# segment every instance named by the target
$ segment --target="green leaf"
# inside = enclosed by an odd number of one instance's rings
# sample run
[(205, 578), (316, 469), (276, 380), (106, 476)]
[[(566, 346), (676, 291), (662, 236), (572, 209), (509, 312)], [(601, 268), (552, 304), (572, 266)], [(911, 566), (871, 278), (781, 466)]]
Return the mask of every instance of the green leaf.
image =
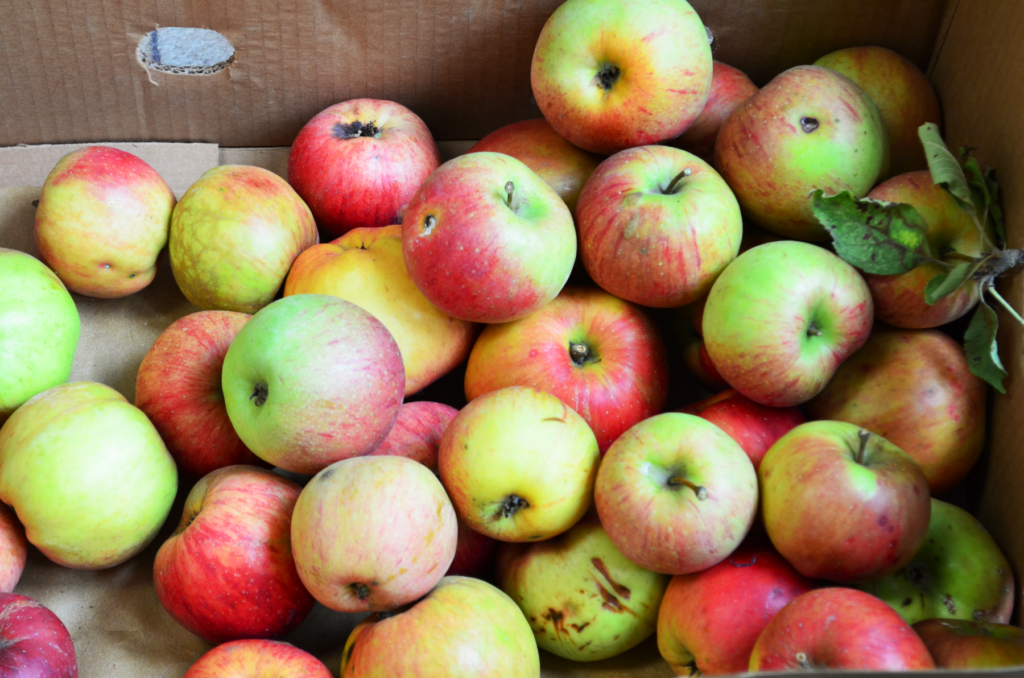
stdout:
[(850, 264), (868, 273), (887, 275), (904, 273), (933, 259), (923, 220), (913, 206), (900, 203), (891, 203), (864, 198), (858, 199), (848, 190), (827, 198), (820, 188), (811, 193), (813, 214), (832, 236), (837, 254)]
[(927, 304), (932, 305), (942, 298), (951, 294), (961, 287), (977, 270), (983, 262), (979, 260), (956, 265), (948, 274), (940, 274), (932, 277), (926, 285), (924, 297)]
[(978, 215), (988, 215), (988, 223), (997, 237), (997, 246), (1005, 248), (1005, 234), (1002, 211), (999, 205), (999, 187), (994, 177), (994, 172), (991, 168), (984, 171), (976, 159), (968, 156), (965, 150), (961, 149), (964, 158), (963, 167)]
[(998, 318), (996, 313), (982, 298), (965, 334), (964, 346), (968, 360), (970, 371), (1002, 393), (1007, 393), (1002, 382), (1008, 375), (999, 358), (996, 338), (998, 327)]
[(941, 137), (938, 126), (933, 123), (926, 123), (919, 128), (919, 133), (932, 177), (933, 182), (948, 191), (961, 208), (976, 217), (980, 217), (973, 199), (972, 192), (960, 163), (956, 157), (951, 153)]

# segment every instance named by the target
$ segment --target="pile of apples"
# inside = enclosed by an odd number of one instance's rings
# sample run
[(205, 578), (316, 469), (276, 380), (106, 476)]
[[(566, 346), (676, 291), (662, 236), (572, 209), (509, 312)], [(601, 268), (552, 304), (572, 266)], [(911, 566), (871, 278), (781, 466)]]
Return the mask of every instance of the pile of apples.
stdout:
[[(546, 22), (532, 60), (532, 91), (545, 118), (509, 125), (444, 165), (425, 123), (399, 103), (362, 99), (330, 106), (302, 128), (290, 152), (287, 181), (256, 167), (222, 166), (208, 171), (177, 201), (159, 175), (131, 153), (88, 147), (62, 158), (45, 182), (34, 227), (41, 261), (0, 248), (0, 483), (0, 514), (2, 590), (15, 588), (29, 541), (55, 563), (87, 570), (114, 566), (140, 553), (168, 518), (181, 476), (193, 482), (179, 527), (156, 554), (153, 584), (167, 612), (188, 630), (217, 645), (186, 676), (330, 676), (319, 660), (278, 640), (302, 622), (316, 601), (335, 611), (371, 612), (344, 644), (343, 676), (539, 676), (538, 647), (579, 662), (612, 657), (656, 633), (660, 653), (678, 674), (833, 668), (891, 670), (1024, 664), (1024, 633), (1009, 625), (1015, 585), (1008, 561), (977, 519), (940, 499), (961, 482), (983, 451), (986, 391), (957, 342), (939, 330), (978, 304), (976, 285), (929, 306), (923, 290), (940, 270), (929, 264), (900, 275), (863, 275), (831, 251), (808, 197), (814, 188), (912, 204), (921, 212), (940, 255), (977, 254), (980, 236), (927, 168), (916, 130), (941, 121), (937, 97), (918, 68), (885, 48), (850, 48), (780, 74), (760, 91), (737, 69), (712, 61), (708, 32), (685, 1), (568, 0)], [(135, 405), (102, 383), (67, 383), (81, 328), (71, 292), (110, 299), (147, 287), (166, 246), (175, 281), (199, 311), (167, 327), (139, 366)], [(0, 604), (51, 630), (54, 640), (35, 641), (40, 675), (76, 676), (74, 649), (58, 619), (25, 597), (6, 593)], [(716, 395), (677, 412), (665, 412), (673, 353)], [(464, 364), (463, 409), (408, 398)], [(665, 313), (681, 334), (663, 335)]]

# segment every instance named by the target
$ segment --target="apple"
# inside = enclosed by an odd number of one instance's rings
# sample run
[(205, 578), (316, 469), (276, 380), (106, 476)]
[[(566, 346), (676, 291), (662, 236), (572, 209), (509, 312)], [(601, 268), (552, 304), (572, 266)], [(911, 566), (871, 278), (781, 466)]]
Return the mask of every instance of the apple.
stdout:
[(981, 454), (985, 439), (986, 385), (980, 378), (971, 373), (967, 358), (961, 345), (945, 334), (932, 330), (898, 330), (878, 326), (861, 349), (840, 366), (824, 390), (805, 406), (811, 418), (845, 421), (867, 429), (887, 439), (912, 457), (925, 473), (932, 495), (948, 492), (965, 477)]
[(341, 612), (386, 611), (413, 602), (427, 594), (441, 579), (454, 558), (457, 536), (456, 515), (440, 481), (423, 465), (407, 458), (394, 456), (371, 456), (341, 460), (320, 471), (302, 490), (292, 516), (292, 546), (298, 573), (307, 589), (322, 605)]
[(337, 237), (355, 228), (380, 227), (399, 222), (407, 205), (419, 186), (440, 163), (440, 154), (428, 128), (416, 114), (400, 104), (391, 101), (363, 98), (338, 103), (320, 112), (302, 128), (292, 144), (288, 159), (288, 182), (309, 207), (319, 227)]
[(906, 623), (883, 602), (863, 592), (844, 588), (822, 588), (803, 594), (784, 607), (769, 623), (754, 645), (749, 666), (749, 671), (844, 670), (879, 671), (934, 670), (935, 665), (922, 641)]
[(291, 515), (300, 492), (299, 486), (267, 470), (251, 466), (237, 465), (216, 470), (200, 479), (188, 494), (179, 527), (157, 552), (154, 565), (154, 582), (157, 595), (168, 613), (186, 629), (214, 644), (246, 638), (280, 638), (302, 623), (315, 602), (298, 577), (290, 545)]
[(156, 430), (143, 413), (112, 388), (93, 382), (76, 382), (56, 386), (27, 401), (0, 429), (0, 501), (13, 507), (24, 526), (27, 540), (58, 565), (76, 569), (100, 569), (115, 566), (136, 555), (153, 539), (169, 513), (177, 488), (177, 469)]
[[(949, 193), (934, 182), (929, 171), (918, 171), (897, 176), (875, 187), (868, 195), (870, 199), (908, 204), (914, 207), (922, 218), (933, 256), (951, 265), (962, 263), (961, 256), (976, 257), (993, 248), (991, 230), (987, 228), (984, 238), (970, 215), (960, 208)], [(937, 327), (962, 317), (976, 305), (981, 294), (977, 281), (969, 280), (955, 292), (936, 301), (933, 306), (926, 303), (924, 293), (928, 283), (934, 276), (948, 272), (937, 264), (927, 262), (903, 274), (889, 275), (864, 275), (875, 301), (875, 316), (879, 320), (901, 328), (920, 329)]]
[(490, 579), (497, 556), (500, 542), (469, 527), (461, 518), (457, 518), (457, 540), (455, 554), (444, 576), (463, 576), (484, 579)]
[(803, 414), (796, 407), (774, 408), (761, 405), (745, 397), (734, 390), (730, 389), (684, 408), (680, 412), (698, 416), (716, 425), (737, 442), (749, 457), (756, 472), (768, 450), (776, 441), (795, 427), (805, 422)]
[(717, 277), (737, 256), (743, 231), (739, 206), (729, 187), (709, 165), (690, 153), (666, 146), (649, 146), (622, 151), (602, 162), (583, 188), (577, 210), (580, 246), (586, 271), (600, 287), (623, 299), (651, 307), (676, 307), (688, 304), (706, 294)]
[(302, 294), (278, 300), (259, 312), (238, 332), (223, 361), (222, 384), (228, 416), (243, 443), (262, 459), (291, 472), (312, 474), (341, 459), (368, 454), (384, 440), (396, 420), (404, 392), (404, 372), (399, 348), (382, 322), (352, 303), (327, 295)]
[(0, 425), (23, 403), (39, 393), (68, 380), (80, 334), (80, 318), (74, 301), (57, 275), (38, 260), (23, 252), (0, 247), (0, 322), (0, 355), (4, 356), (0, 377)]
[(541, 112), (556, 131), (572, 143), (588, 151), (607, 155), (631, 147), (653, 144), (679, 136), (695, 121), (708, 100), (712, 78), (712, 60), (709, 38), (698, 15), (685, 0), (650, 0), (640, 3), (623, 0), (569, 0), (557, 8), (544, 25), (536, 44), (531, 67), (531, 88)]
[(164, 180), (150, 165), (131, 153), (104, 146), (89, 146), (72, 152), (62, 158), (46, 178), (39, 199), (35, 221), (35, 242), (42, 258), (70, 290), (90, 297), (117, 298), (132, 294), (148, 286), (156, 275), (158, 258), (168, 241), (169, 224), (175, 203), (174, 194)]
[(555, 191), (574, 215), (581, 189), (601, 161), (601, 157), (578, 148), (558, 134), (547, 120), (541, 118), (518, 122), (501, 128), (483, 137), (467, 152), (495, 152), (511, 156), (524, 163)]
[(682, 135), (671, 141), (671, 145), (676, 146), (697, 156), (714, 167), (714, 154), (717, 137), (723, 123), (739, 105), (758, 92), (758, 88), (742, 70), (714, 60), (711, 86), (707, 102), (695, 121)]
[(907, 565), (925, 542), (931, 509), (927, 479), (911, 457), (883, 437), (849, 423), (832, 421), (817, 421), (798, 425), (774, 444), (763, 459), (758, 472), (761, 491), (761, 509), (768, 535), (776, 548), (803, 576), (843, 583), (861, 582), (886, 576)]
[(7, 506), (0, 503), (0, 592), (9, 593), (13, 591), (21, 577), (27, 560), (27, 542), (24, 528), (18, 520), (13, 510)]
[(520, 610), (508, 596), (486, 582), (463, 577), (445, 577), (424, 597), (407, 608), (389, 613), (372, 615), (353, 629), (344, 647), (340, 675), (346, 678), (385, 676), (392, 678), (416, 678), (422, 676), (444, 676), (448, 678), (540, 678), (539, 654), (529, 626)]
[(285, 642), (259, 639), (245, 639), (219, 645), (202, 656), (185, 674), (185, 678), (332, 678), (332, 673), (314, 656)]
[(864, 197), (888, 168), (888, 140), (878, 111), (868, 96), (850, 80), (829, 69), (818, 66), (797, 66), (782, 73), (737, 108), (722, 125), (715, 147), (715, 166), (735, 193), (746, 217), (767, 230), (792, 238), (815, 241), (828, 241), (830, 236), (813, 215), (809, 194), (818, 187), (830, 195), (849, 189), (856, 197)]
[(873, 313), (872, 299), (867, 286), (857, 270), (832, 253), (814, 245), (790, 241), (763, 244), (740, 255), (717, 280), (708, 297), (703, 316), (702, 329), (709, 356), (723, 378), (736, 390), (753, 401), (772, 407), (790, 407), (810, 400), (824, 388), (841, 362), (861, 348), (871, 332)]
[(51, 610), (29, 597), (3, 591), (0, 595), (0, 618), (3, 622), (0, 632), (0, 670), (5, 677), (16, 678), (78, 678), (78, 669), (75, 648), (67, 628)]
[(705, 296), (684, 307), (670, 310), (668, 316), (673, 337), (680, 351), (684, 366), (704, 386), (714, 392), (722, 391), (730, 388), (727, 382), (722, 378), (707, 352), (706, 345), (702, 335), (702, 318), (707, 297)]
[(706, 569), (722, 561), (739, 546), (751, 527), (757, 512), (758, 496), (757, 475), (747, 455), (736, 442), (715, 425), (694, 415), (667, 413), (649, 418), (628, 430), (610, 447), (601, 464), (595, 487), (595, 503), (601, 522), (615, 546), (628, 558), (641, 567), (664, 574), (686, 574)]
[(284, 297), (299, 294), (328, 294), (352, 302), (370, 313), (385, 325), (399, 346), (406, 374), (405, 395), (412, 395), (465, 361), (478, 331), (472, 323), (456, 319), (440, 311), (418, 290), (409, 277), (403, 257), (400, 224), (378, 228), (356, 228), (331, 243), (316, 245), (303, 252), (295, 261), (285, 282)]
[(229, 347), (238, 332), (251, 317), (247, 314), (225, 311), (201, 311), (176, 320), (156, 340), (143, 359), (137, 372), (135, 405), (144, 412), (157, 429), (182, 474), (199, 478), (219, 468), (236, 464), (257, 464), (261, 461), (242, 442), (235, 431), (227, 414), (222, 387), (222, 366)]
[(410, 278), (428, 300), (447, 315), (469, 321), (492, 323), (511, 321), (534, 312), (554, 298), (566, 283), (576, 257), (576, 235), (571, 214), (555, 191), (518, 159), (498, 153), (481, 152), (460, 156), (441, 165), (420, 187), (407, 209), (402, 224), (403, 254)]
[(942, 118), (939, 102), (934, 89), (923, 72), (910, 61), (892, 50), (877, 46), (862, 46), (838, 50), (818, 59), (813, 65), (828, 68), (849, 78), (869, 96), (877, 108), (889, 140), (890, 166), (887, 176), (893, 176), (912, 171), (926, 169), (928, 165), (918, 134), (918, 127), (929, 122), (941, 126)]
[(470, 528), (501, 541), (536, 541), (550, 538), (567, 530), (582, 518), (591, 504), (600, 455), (596, 438), (584, 419), (555, 396), (529, 387), (516, 386), (485, 393), (465, 406), (445, 431), (439, 451), (440, 478), (459, 515)]
[(301, 252), (317, 243), (319, 238), (313, 217), (305, 203), (285, 181), (270, 171), (258, 167), (223, 165), (208, 170), (185, 193), (175, 207), (170, 224), (169, 251), (173, 275), (185, 298), (202, 310), (223, 310), (254, 313), (271, 302), (282, 284), (294, 260)]
[(927, 619), (914, 624), (913, 628), (928, 649), (935, 662), (937, 668), (963, 670), (999, 668), (1024, 665), (1024, 629), (1006, 624), (967, 620)]
[(932, 498), (930, 519), (926, 541), (911, 560), (901, 569), (885, 577), (857, 585), (861, 589), (887, 602), (911, 625), (929, 618), (952, 618), (1004, 624), (1009, 622), (1014, 602), (1014, 584), (1013, 573), (1009, 563), (993, 539), (978, 520), (962, 509)]
[(383, 442), (369, 454), (374, 455), (403, 456), (419, 462), (436, 474), (437, 468), (438, 451), (443, 433), (451, 422), (458, 414), (458, 410), (448, 405), (436, 402), (420, 401), (403, 403), (400, 408), (394, 425)]
[(602, 453), (627, 429), (644, 419), (661, 412), (668, 393), (668, 364), (665, 348), (655, 323), (642, 309), (598, 289), (567, 287), (545, 307), (520, 320), (485, 327), (470, 353), (465, 378), (466, 399), (472, 400), (486, 393), (510, 386), (528, 386), (556, 396), (583, 417), (594, 433)]
[(752, 649), (758, 637), (777, 612), (795, 598), (813, 589), (814, 583), (800, 575), (784, 559), (771, 549), (753, 549), (742, 546), (724, 561), (704, 571), (673, 577), (662, 600), (657, 623), (658, 650), (677, 675), (714, 675), (743, 673), (747, 671)]
[(635, 646), (655, 632), (659, 606), (669, 578), (649, 571), (629, 561), (613, 544), (596, 518), (583, 519), (568, 531), (549, 540), (525, 544), (504, 544), (500, 547), (497, 566), (498, 586), (519, 605), (530, 624), (539, 647), (559, 656), (576, 661), (594, 661), (618, 655)]

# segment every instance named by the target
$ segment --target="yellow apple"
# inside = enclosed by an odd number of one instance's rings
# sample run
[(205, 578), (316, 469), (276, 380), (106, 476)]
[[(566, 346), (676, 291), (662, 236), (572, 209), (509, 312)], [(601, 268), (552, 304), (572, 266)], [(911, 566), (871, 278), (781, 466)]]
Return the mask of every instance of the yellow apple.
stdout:
[(466, 360), (476, 335), (476, 325), (447, 315), (435, 307), (417, 288), (409, 277), (403, 257), (400, 224), (379, 228), (356, 228), (332, 242), (315, 246), (303, 252), (294, 263), (285, 284), (284, 295), (307, 294), (325, 294), (338, 297), (356, 304), (380, 320), (395, 338), (401, 352), (406, 374), (405, 396), (415, 393)]

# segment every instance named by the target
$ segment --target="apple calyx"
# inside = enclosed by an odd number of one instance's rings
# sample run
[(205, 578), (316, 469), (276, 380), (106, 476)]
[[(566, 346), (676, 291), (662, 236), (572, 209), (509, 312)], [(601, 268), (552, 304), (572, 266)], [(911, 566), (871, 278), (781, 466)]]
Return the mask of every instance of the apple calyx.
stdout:
[(703, 675), (697, 666), (695, 657), (681, 667), (688, 671), (687, 675), (691, 677), (691, 678), (698, 677)]
[(503, 500), (495, 517), (496, 518), (510, 518), (521, 510), (529, 507), (530, 505), (528, 501), (518, 495), (510, 494)]
[(674, 177), (668, 185), (661, 192), (667, 195), (674, 194), (679, 183), (684, 178), (692, 175), (692, 168), (685, 168)]
[(255, 384), (253, 392), (249, 399), (256, 407), (260, 407), (264, 405), (268, 396), (268, 386), (265, 382), (260, 382)]
[(621, 75), (620, 69), (616, 66), (612, 64), (604, 64), (596, 74), (595, 79), (597, 86), (606, 91), (610, 91)]
[(428, 214), (424, 219), (422, 235), (430, 235), (436, 224), (436, 218), (432, 214)]
[(380, 138), (383, 128), (376, 127), (375, 120), (371, 120), (367, 123), (356, 121), (346, 124), (339, 122), (335, 123), (332, 129), (332, 135), (338, 139), (348, 139), (364, 137)]
[(811, 133), (818, 129), (820, 125), (819, 120), (813, 117), (805, 116), (800, 119), (801, 130), (806, 133)]
[(591, 348), (586, 344), (578, 342), (570, 342), (569, 347), (569, 354), (571, 359), (574, 364), (581, 367), (588, 364), (599, 363), (600, 359), (597, 354), (592, 352)]
[(694, 491), (698, 500), (703, 501), (707, 499), (708, 495), (707, 489), (703, 486), (697, 485), (691, 481), (678, 475), (674, 475), (669, 478), (666, 484), (671, 488), (682, 486), (687, 487)]
[(352, 590), (361, 602), (364, 600), (370, 595), (371, 591), (370, 587), (365, 584), (361, 583), (354, 583), (349, 585)]

